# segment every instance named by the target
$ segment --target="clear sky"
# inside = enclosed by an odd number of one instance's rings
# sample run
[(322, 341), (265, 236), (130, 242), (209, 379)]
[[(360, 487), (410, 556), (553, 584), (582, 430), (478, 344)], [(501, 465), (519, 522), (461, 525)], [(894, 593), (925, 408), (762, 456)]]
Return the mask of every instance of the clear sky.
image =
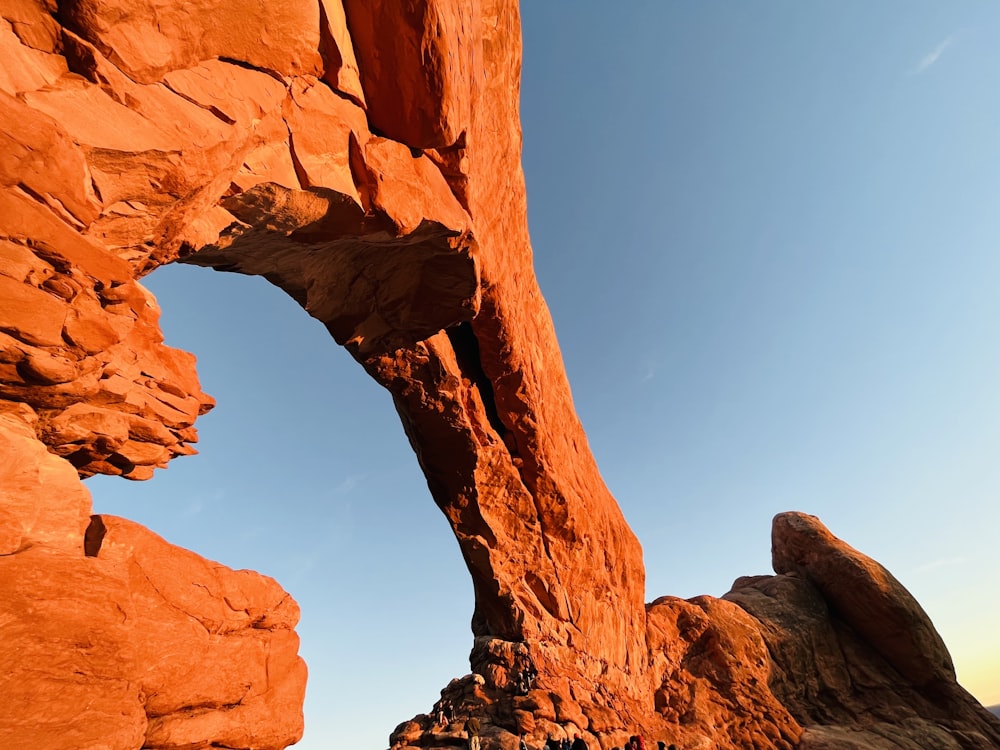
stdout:
[[(948, 644), (962, 683), (986, 704), (1000, 704), (1000, 252), (1000, 4), (989, 2), (652, 2), (525, 3), (522, 114), (530, 220), (538, 278), (555, 320), (576, 404), (601, 470), (645, 548), (648, 596), (723, 594), (737, 576), (770, 573), (770, 520), (779, 511), (815, 513), (841, 538), (884, 564), (922, 603)], [(220, 405), (200, 421), (201, 455), (177, 460), (147, 484), (100, 477), (89, 481), (97, 511), (124, 515), (209, 558), (272, 575), (302, 604), (301, 651), (310, 668), (303, 749), (384, 748), (395, 724), (428, 709), (450, 679), (468, 672), (472, 587), (450, 530), (431, 500), (389, 398), (294, 302), (263, 280), (169, 266), (146, 279), (162, 306), (167, 343), (196, 352), (204, 388)]]

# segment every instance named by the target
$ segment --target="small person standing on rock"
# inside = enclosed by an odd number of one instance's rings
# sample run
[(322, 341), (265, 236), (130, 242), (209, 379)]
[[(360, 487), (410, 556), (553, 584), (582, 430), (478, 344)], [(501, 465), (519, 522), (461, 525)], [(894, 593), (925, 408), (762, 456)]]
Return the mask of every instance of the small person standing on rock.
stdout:
[(448, 727), (453, 719), (453, 710), (451, 702), (449, 699), (442, 699), (439, 712), (439, 721), (442, 727)]
[(588, 750), (588, 747), (586, 743), (579, 734), (575, 734), (573, 742), (571, 746), (571, 750)]
[(471, 716), (465, 721), (464, 729), (468, 737), (468, 750), (480, 750), (480, 737), (481, 725), (479, 719), (475, 716)]

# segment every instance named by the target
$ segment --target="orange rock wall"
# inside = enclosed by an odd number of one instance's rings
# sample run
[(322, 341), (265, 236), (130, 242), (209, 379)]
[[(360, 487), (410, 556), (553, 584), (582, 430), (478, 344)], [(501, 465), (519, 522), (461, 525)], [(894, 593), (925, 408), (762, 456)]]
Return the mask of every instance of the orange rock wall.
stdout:
[[(300, 737), (305, 670), (296, 653), (297, 607), (270, 578), (209, 563), (120, 518), (94, 518), (79, 478), (103, 472), (141, 480), (193, 448), (195, 418), (213, 403), (198, 387), (192, 356), (163, 346), (156, 303), (137, 280), (163, 263), (182, 262), (264, 277), (290, 294), (391, 393), (435, 502), (451, 523), (474, 583), (472, 674), (442, 691), (466, 714), (483, 718), (486, 750), (511, 747), (518, 732), (537, 746), (548, 736), (578, 731), (606, 750), (638, 730), (692, 748), (998, 747), (1000, 730), (957, 685), (933, 626), (905, 590), (807, 516), (778, 517), (774, 534), (776, 577), (740, 581), (725, 598), (662, 599), (645, 606), (642, 550), (599, 475), (575, 411), (549, 314), (534, 277), (521, 166), (519, 13), (514, 0), (457, 0), (287, 2), (124, 0), (8, 0), (0, 9), (0, 244), (0, 541), (7, 673), (0, 680), (0, 746), (81, 748), (282, 748)], [(391, 740), (401, 748), (454, 744), (464, 738), (422, 716), (400, 725)], [(516, 689), (519, 673), (538, 671), (529, 691)]]
[(232, 747), (280, 748), (301, 736), (306, 667), (297, 654), (298, 605), (273, 581), (250, 571), (232, 571), (172, 545), (132, 522), (109, 516), (90, 516), (90, 496), (71, 463), (46, 450), (36, 437), (31, 409), (22, 403), (0, 414), (0, 597), (2, 616), (0, 695), (0, 748), (196, 748), (214, 740)]

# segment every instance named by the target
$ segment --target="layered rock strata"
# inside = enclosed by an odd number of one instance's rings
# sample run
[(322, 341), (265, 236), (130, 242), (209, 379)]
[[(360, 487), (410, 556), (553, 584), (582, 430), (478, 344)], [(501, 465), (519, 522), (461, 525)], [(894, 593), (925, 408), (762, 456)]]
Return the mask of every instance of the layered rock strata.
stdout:
[[(576, 730), (604, 749), (639, 731), (692, 748), (999, 747), (998, 724), (957, 686), (944, 648), (925, 615), (891, 576), (802, 515), (779, 516), (774, 535), (776, 577), (740, 581), (724, 598), (660, 599), (646, 606), (641, 548), (599, 475), (573, 405), (551, 320), (533, 274), (520, 157), (518, 8), (513, 0), (380, 2), (172, 3), (155, 0), (18, 0), (0, 8), (0, 43), (7, 64), (0, 73), (0, 389), (5, 460), (3, 558), (14, 681), (3, 682), (5, 747), (283, 747), (300, 737), (304, 670), (295, 653), (296, 606), (269, 579), (205, 562), (120, 519), (90, 518), (89, 498), (77, 478), (100, 472), (144, 480), (173, 457), (192, 452), (195, 418), (212, 406), (196, 382), (193, 357), (162, 346), (155, 302), (136, 280), (161, 265), (176, 261), (265, 277), (293, 297), (390, 393), (435, 499), (454, 531), (475, 587), (473, 675), (444, 689), (461, 710), (483, 718), (487, 747), (510, 747), (519, 732), (537, 746), (544, 737)], [(393, 734), (398, 746), (441, 747), (462, 739), (419, 717)], [(70, 691), (100, 684), (102, 698), (82, 710)], [(528, 690), (517, 690), (525, 670), (537, 674)]]

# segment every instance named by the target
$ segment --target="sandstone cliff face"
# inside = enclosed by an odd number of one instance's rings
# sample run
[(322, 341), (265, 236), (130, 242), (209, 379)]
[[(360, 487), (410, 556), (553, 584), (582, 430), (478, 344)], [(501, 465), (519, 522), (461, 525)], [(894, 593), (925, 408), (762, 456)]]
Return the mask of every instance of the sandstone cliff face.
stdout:
[(38, 441), (29, 408), (22, 405), (0, 415), (0, 517), (3, 521), (0, 579), (4, 637), (0, 646), (5, 667), (0, 679), (0, 746), (7, 748), (175, 748), (203, 746), (209, 739), (235, 747), (283, 747), (301, 735), (305, 666), (297, 654), (297, 606), (274, 581), (247, 571), (235, 572), (175, 547), (126, 519), (90, 515), (90, 497), (72, 464), (48, 451)]
[[(999, 747), (1000, 726), (956, 684), (946, 651), (925, 615), (889, 574), (802, 515), (779, 516), (774, 526), (775, 577), (740, 581), (724, 598), (660, 599), (646, 606), (641, 548), (601, 479), (574, 409), (550, 318), (531, 269), (517, 102), (520, 56), (518, 8), (514, 0), (280, 3), (172, 3), (153, 0), (20, 0), (3, 7), (0, 130), (0, 375), (3, 494), (0, 566), (11, 630), (0, 735), (10, 747), (283, 747), (300, 737), (304, 668), (296, 655), (296, 606), (270, 579), (208, 563), (119, 518), (90, 519), (89, 497), (77, 478), (100, 472), (144, 480), (173, 457), (192, 452), (195, 418), (213, 403), (199, 389), (190, 355), (162, 346), (155, 302), (136, 280), (163, 263), (180, 262), (262, 276), (288, 292), (390, 392), (436, 502), (455, 532), (475, 587), (473, 675), (444, 689), (462, 713), (483, 717), (487, 747), (511, 747), (518, 732), (538, 746), (545, 737), (578, 731), (606, 749), (638, 731), (691, 748)], [(419, 717), (398, 727), (392, 742), (416, 748), (454, 744), (459, 735)], [(514, 689), (527, 668), (538, 672), (528, 691)], [(100, 694), (87, 704), (74, 698), (96, 685)]]

